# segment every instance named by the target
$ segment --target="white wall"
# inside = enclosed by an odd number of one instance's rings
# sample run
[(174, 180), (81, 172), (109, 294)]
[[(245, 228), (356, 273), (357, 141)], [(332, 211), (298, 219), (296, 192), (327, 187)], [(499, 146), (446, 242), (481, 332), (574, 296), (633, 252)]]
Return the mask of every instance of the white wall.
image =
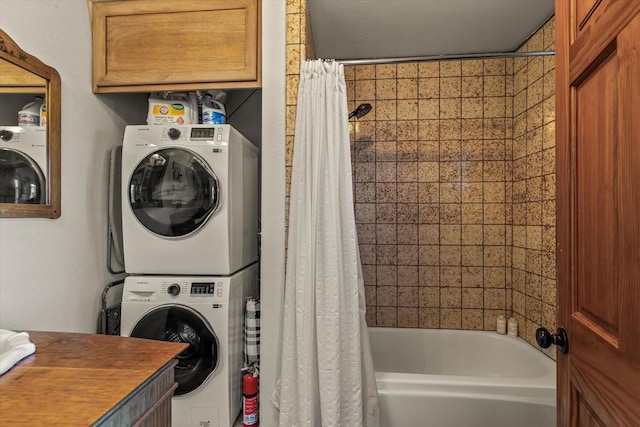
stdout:
[(48, 330), (94, 332), (103, 287), (113, 279), (106, 269), (106, 206), (107, 168), (110, 149), (121, 142), (125, 121), (138, 120), (138, 112), (134, 110), (114, 112), (114, 105), (122, 106), (139, 105), (139, 95), (125, 99), (126, 95), (102, 97), (93, 94), (91, 88), (91, 37), (86, 0), (0, 0), (0, 27), (16, 41), (21, 48), (58, 70), (62, 81), (62, 217), (56, 220), (42, 219), (0, 219), (0, 328), (19, 330)]
[(277, 425), (278, 414), (271, 402), (270, 398), (279, 375), (284, 281), (285, 191), (285, 54), (286, 2), (279, 0), (263, 0), (262, 7), (263, 48), (262, 53), (263, 77), (262, 100), (262, 226), (261, 273), (261, 333), (260, 426), (272, 427)]

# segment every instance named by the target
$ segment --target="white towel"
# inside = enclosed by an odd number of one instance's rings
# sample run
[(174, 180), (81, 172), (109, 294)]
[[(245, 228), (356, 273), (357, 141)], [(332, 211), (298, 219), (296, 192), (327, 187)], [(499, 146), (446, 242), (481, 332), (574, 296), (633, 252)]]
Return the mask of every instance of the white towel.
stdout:
[(8, 330), (0, 329), (0, 376), (13, 367), (19, 361), (35, 352), (35, 346), (30, 340), (28, 333), (24, 332), (15, 332)]

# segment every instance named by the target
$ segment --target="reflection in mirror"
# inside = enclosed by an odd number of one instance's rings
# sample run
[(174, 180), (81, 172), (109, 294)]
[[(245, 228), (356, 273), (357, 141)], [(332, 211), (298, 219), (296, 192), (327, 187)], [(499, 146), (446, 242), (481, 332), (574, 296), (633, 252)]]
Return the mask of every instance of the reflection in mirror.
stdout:
[(60, 216), (60, 79), (57, 72), (26, 52), (22, 51), (8, 35), (0, 29), (0, 217), (39, 217), (56, 218)]

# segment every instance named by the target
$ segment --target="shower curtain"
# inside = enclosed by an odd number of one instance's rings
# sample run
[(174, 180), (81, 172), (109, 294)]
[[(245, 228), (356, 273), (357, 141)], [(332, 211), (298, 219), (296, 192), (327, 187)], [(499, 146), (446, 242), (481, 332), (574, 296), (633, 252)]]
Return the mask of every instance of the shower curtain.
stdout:
[(354, 211), (346, 91), (343, 66), (335, 62), (316, 60), (302, 64), (299, 87), (292, 172), (285, 291), (282, 353), (279, 392), (274, 395), (274, 403), (280, 408), (280, 427), (376, 427), (379, 423), (378, 400), (365, 316), (364, 285), (357, 240)]

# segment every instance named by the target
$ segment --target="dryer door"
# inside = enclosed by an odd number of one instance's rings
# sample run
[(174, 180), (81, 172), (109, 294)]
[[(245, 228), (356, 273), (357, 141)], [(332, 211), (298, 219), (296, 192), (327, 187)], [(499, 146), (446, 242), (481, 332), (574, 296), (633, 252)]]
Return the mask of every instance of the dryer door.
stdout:
[(154, 152), (145, 157), (134, 170), (129, 183), (129, 202), (134, 214), (143, 226), (155, 234), (169, 238), (182, 237), (193, 233), (200, 229), (217, 209), (220, 201), (220, 191), (218, 179), (206, 162), (200, 155), (184, 148), (166, 148)]
[(174, 394), (179, 395), (191, 392), (200, 386), (217, 369), (219, 354), (219, 344), (216, 336), (206, 320), (198, 313), (189, 307), (176, 305), (158, 306), (146, 314), (137, 323), (129, 336), (133, 337), (151, 339), (172, 342), (186, 343), (190, 346), (177, 357), (178, 363), (174, 370), (175, 381), (179, 384)]
[(45, 204), (47, 194), (46, 179), (42, 171), (35, 161), (27, 155), (17, 150), (11, 148), (3, 147), (0, 150), (0, 203), (27, 204)]

